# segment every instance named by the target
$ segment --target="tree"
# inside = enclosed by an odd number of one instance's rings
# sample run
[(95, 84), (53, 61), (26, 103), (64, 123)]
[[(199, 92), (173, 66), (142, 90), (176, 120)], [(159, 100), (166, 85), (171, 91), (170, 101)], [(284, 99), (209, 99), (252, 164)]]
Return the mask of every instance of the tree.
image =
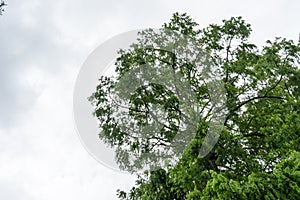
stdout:
[[(123, 199), (267, 199), (297, 199), (300, 195), (300, 158), (299, 153), (300, 113), (300, 72), (299, 68), (300, 58), (300, 45), (283, 38), (277, 38), (273, 41), (268, 40), (261, 49), (248, 41), (252, 28), (240, 17), (233, 17), (228, 20), (223, 20), (221, 25), (213, 24), (199, 31), (197, 23), (185, 14), (175, 13), (170, 22), (163, 25), (164, 30), (171, 30), (172, 34), (157, 34), (151, 29), (140, 32), (138, 41), (126, 50), (120, 50), (116, 63), (116, 77), (101, 76), (95, 93), (89, 98), (95, 109), (95, 114), (101, 127), (100, 138), (110, 145), (116, 147), (116, 158), (121, 168), (134, 172), (150, 162), (159, 162), (161, 157), (168, 162), (157, 168), (150, 168), (143, 174), (139, 174), (136, 184), (129, 192), (118, 191), (118, 198)], [(205, 142), (205, 137), (211, 129), (211, 122), (216, 116), (217, 111), (224, 114), (220, 138), (207, 154), (201, 157), (201, 149)], [(211, 86), (216, 80), (211, 78), (219, 74), (225, 90), (211, 92)], [(198, 44), (197, 50), (188, 44), (178, 47), (178, 37), (174, 32), (188, 36), (183, 40)], [(226, 97), (225, 108), (214, 111), (217, 105), (224, 102), (216, 101), (214, 92), (218, 94), (224, 93)], [(142, 84), (130, 89), (130, 93), (125, 89), (131, 86), (132, 75), (141, 79)], [(163, 79), (149, 79), (152, 73), (160, 74)], [(189, 127), (196, 133), (182, 131), (182, 127)], [(203, 58), (197, 59), (194, 52), (201, 52)], [(176, 148), (185, 141), (184, 148), (173, 149), (175, 143)], [(198, 64), (206, 65), (200, 74)], [(176, 164), (169, 164), (172, 156), (176, 159)], [(150, 66), (155, 66), (141, 70), (140, 66)], [(158, 128), (152, 124), (160, 124)], [(161, 110), (157, 111), (159, 105)]]
[(4, 11), (3, 7), (7, 5), (8, 4), (4, 4), (6, 3), (2, 0), (0, 2), (0, 14), (1, 16)]

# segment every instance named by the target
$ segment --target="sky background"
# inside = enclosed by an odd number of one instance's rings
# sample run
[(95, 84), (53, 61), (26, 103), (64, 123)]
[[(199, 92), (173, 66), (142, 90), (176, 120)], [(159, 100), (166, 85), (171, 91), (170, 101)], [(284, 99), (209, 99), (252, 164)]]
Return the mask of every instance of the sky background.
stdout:
[(201, 28), (211, 23), (220, 23), (222, 19), (227, 19), (233, 16), (241, 16), (252, 25), (253, 32), (250, 40), (261, 46), (267, 40), (279, 36), (297, 41), (300, 33), (300, 0), (254, 0), (250, 1), (230, 0), (209, 1), (193, 0), (153, 0), (149, 1), (133, 0), (106, 1), (98, 0), (62, 0), (58, 1), (42, 0), (5, 0), (8, 5), (0, 19), (0, 171), (0, 200), (64, 200), (68, 199), (77, 200), (116, 199), (116, 192), (118, 188), (128, 190), (133, 186), (134, 176), (119, 173), (103, 166), (91, 157), (81, 143), (74, 127), (72, 98), (75, 81), (81, 66), (90, 53), (99, 45), (111, 37), (126, 31), (144, 28), (158, 28), (171, 17), (174, 12), (186, 12), (199, 23)]

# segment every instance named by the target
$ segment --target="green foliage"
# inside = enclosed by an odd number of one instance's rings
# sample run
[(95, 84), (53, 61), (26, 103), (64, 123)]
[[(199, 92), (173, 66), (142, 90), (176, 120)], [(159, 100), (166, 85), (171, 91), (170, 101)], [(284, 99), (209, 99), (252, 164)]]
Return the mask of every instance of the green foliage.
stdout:
[[(180, 122), (184, 120), (186, 116), (191, 117), (190, 108), (179, 107), (178, 94), (168, 90), (160, 84), (151, 84), (137, 88), (130, 98), (128, 116), (141, 127), (151, 124), (151, 112), (157, 105), (161, 105), (167, 111), (166, 121), (161, 123), (166, 127), (157, 131), (150, 137), (138, 137), (145, 131), (135, 131), (129, 132), (123, 131), (114, 117), (116, 110), (115, 104), (111, 103), (109, 96), (111, 92), (116, 90), (118, 81), (137, 66), (145, 64), (158, 64), (161, 70), (171, 66), (175, 73), (181, 74), (190, 84), (188, 91), (195, 93), (197, 98), (190, 107), (198, 106), (199, 121), (196, 134), (176, 165), (146, 172), (138, 177), (135, 187), (128, 192), (118, 191), (118, 198), (131, 200), (140, 199), (147, 200), (164, 199), (300, 199), (300, 142), (299, 138), (300, 128), (300, 72), (299, 68), (300, 54), (300, 46), (287, 39), (277, 38), (273, 41), (268, 41), (260, 50), (248, 41), (251, 33), (251, 27), (240, 17), (234, 17), (227, 20), (223, 20), (221, 25), (212, 24), (200, 31), (197, 27), (197, 23), (185, 14), (175, 13), (169, 23), (164, 24), (163, 28), (174, 30), (189, 36), (198, 43), (200, 48), (210, 53), (210, 59), (221, 69), (220, 74), (225, 86), (227, 100), (226, 104), (228, 111), (219, 141), (210, 153), (204, 157), (199, 156), (199, 151), (208, 130), (209, 122), (212, 116), (211, 110), (213, 106), (208, 85), (202, 77), (197, 75), (197, 71), (192, 63), (181, 58), (179, 54), (158, 49), (146, 49), (140, 46), (146, 40), (154, 46), (159, 43), (165, 46), (171, 46), (175, 43), (163, 43), (164, 37), (147, 31), (140, 33), (140, 39), (137, 44), (133, 44), (131, 49), (121, 51), (116, 63), (116, 70), (117, 76), (114, 80), (107, 77), (101, 77), (96, 91), (90, 99), (95, 107), (95, 115), (98, 119), (102, 130), (99, 135), (107, 144), (118, 147), (117, 159), (124, 168), (131, 166), (129, 162), (128, 153), (133, 152), (138, 155), (142, 152), (157, 154), (156, 149), (164, 146), (168, 146), (178, 131)], [(155, 145), (150, 141), (156, 136)], [(171, 81), (171, 74), (166, 74)]]
[(282, 160), (279, 164), (276, 164), (272, 173), (263, 172), (255, 173), (250, 174), (245, 180), (239, 182), (229, 178), (225, 175), (212, 171), (212, 177), (207, 183), (207, 185), (203, 191), (200, 199), (298, 199), (300, 195), (300, 175), (299, 177), (300, 169), (300, 152), (291, 152), (287, 158)]
[(300, 152), (292, 151), (288, 156), (279, 163), (274, 166), (274, 170), (271, 172), (262, 172), (252, 173), (248, 176), (242, 177), (242, 180), (232, 178), (225, 172), (218, 172), (211, 170), (207, 172), (202, 171), (195, 168), (190, 169), (190, 167), (182, 168), (180, 170), (176, 167), (168, 172), (163, 171), (151, 172), (149, 181), (140, 178), (137, 182), (137, 188), (133, 188), (127, 195), (125, 192), (119, 191), (119, 195), (120, 199), (145, 199), (149, 200), (160, 199), (186, 199), (190, 200), (231, 199), (241, 200), (256, 199), (298, 199), (300, 195)]

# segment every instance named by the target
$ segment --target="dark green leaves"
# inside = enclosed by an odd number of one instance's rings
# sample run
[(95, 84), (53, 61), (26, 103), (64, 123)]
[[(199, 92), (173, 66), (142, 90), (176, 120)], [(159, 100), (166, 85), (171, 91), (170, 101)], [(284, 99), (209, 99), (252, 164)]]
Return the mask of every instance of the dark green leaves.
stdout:
[[(133, 153), (138, 158), (144, 153), (149, 153), (147, 159), (132, 164), (142, 166), (149, 157), (159, 160), (165, 155), (160, 150), (172, 146), (172, 140), (182, 133), (177, 139), (178, 144), (191, 134), (181, 131), (184, 123), (192, 118), (198, 121), (193, 124), (195, 133), (175, 166), (167, 165), (162, 169), (151, 170), (138, 178), (136, 187), (128, 193), (118, 191), (119, 198), (124, 199), (268, 199), (298, 199), (300, 195), (299, 157), (300, 145), (300, 73), (299, 69), (300, 47), (289, 40), (277, 38), (273, 41), (267, 41), (265, 46), (260, 50), (248, 41), (252, 28), (240, 17), (233, 17), (219, 25), (213, 24), (202, 30), (197, 29), (197, 24), (188, 15), (175, 13), (169, 23), (165, 23), (162, 27), (188, 35), (199, 44), (199, 49), (210, 53), (208, 57), (220, 70), (206, 69), (206, 78), (197, 69), (197, 64), (186, 59), (192, 56), (195, 49), (181, 48), (176, 37), (167, 41), (168, 35), (157, 34), (149, 30), (141, 32), (137, 43), (132, 45), (130, 49), (120, 51), (116, 63), (117, 79), (102, 77), (96, 91), (90, 99), (95, 107), (95, 114), (103, 131), (99, 134), (103, 140), (112, 146), (117, 146), (117, 160), (125, 167), (132, 166), (129, 154)], [(200, 149), (206, 135), (210, 129), (209, 123), (214, 120), (213, 110), (216, 100), (210, 91), (211, 78), (218, 74), (225, 87), (227, 114), (219, 141), (205, 158), (200, 156)], [(133, 87), (129, 73), (138, 74), (139, 81), (158, 73), (158, 82), (145, 81), (138, 87)], [(129, 111), (120, 118), (120, 105), (124, 104)], [(182, 96), (194, 93), (195, 99), (187, 97), (186, 104), (181, 104)], [(138, 73), (137, 66), (143, 66), (145, 70)], [(127, 93), (125, 89), (132, 87), (132, 92)], [(160, 124), (159, 128), (153, 128), (155, 123)], [(128, 80), (118, 85), (122, 79)], [(115, 94), (119, 94), (122, 98), (116, 98)], [(174, 51), (166, 51), (167, 47)], [(146, 65), (155, 67), (148, 69)]]

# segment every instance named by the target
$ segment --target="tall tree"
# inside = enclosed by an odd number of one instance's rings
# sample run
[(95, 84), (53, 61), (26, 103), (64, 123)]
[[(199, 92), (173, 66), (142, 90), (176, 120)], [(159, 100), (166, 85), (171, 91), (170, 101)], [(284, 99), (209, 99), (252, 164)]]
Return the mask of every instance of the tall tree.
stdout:
[[(299, 138), (300, 128), (300, 45), (286, 39), (277, 38), (273, 41), (268, 40), (265, 46), (259, 48), (248, 40), (252, 28), (240, 17), (233, 17), (228, 20), (223, 20), (221, 25), (213, 24), (199, 31), (197, 23), (187, 15), (175, 13), (170, 22), (163, 25), (164, 29), (183, 34), (198, 44), (199, 49), (207, 60), (215, 66), (223, 84), (226, 98), (226, 111), (219, 140), (209, 153), (201, 157), (201, 149), (205, 137), (209, 131), (211, 122), (215, 116), (212, 110), (221, 102), (216, 102), (209, 85), (215, 81), (206, 77), (217, 75), (211, 70), (204, 76), (196, 65), (200, 63), (186, 58), (193, 58), (195, 49), (188, 51), (190, 46), (186, 45), (183, 52), (178, 47), (175, 39), (168, 40), (169, 36), (155, 33), (151, 30), (141, 32), (137, 43), (133, 44), (130, 49), (120, 51), (116, 63), (116, 77), (101, 76), (96, 92), (90, 98), (95, 108), (95, 114), (101, 127), (100, 138), (110, 145), (116, 147), (117, 160), (121, 167), (133, 172), (142, 168), (145, 163), (159, 162), (161, 158), (170, 161), (170, 157), (178, 158), (175, 165), (162, 165), (158, 168), (148, 170), (142, 175), (140, 174), (135, 187), (129, 192), (118, 191), (119, 199), (264, 199), (298, 199), (300, 195), (300, 142)], [(179, 144), (183, 141), (189, 141), (180, 154), (168, 154), (164, 152), (171, 150), (174, 143)], [(131, 74), (143, 80), (141, 84), (133, 88), (129, 92), (124, 89), (130, 87)], [(144, 78), (154, 72), (166, 78), (162, 81)], [(190, 138), (189, 132), (181, 131), (183, 125), (194, 127), (195, 134)], [(142, 72), (139, 67), (146, 65), (157, 66), (150, 68), (144, 67)], [(164, 112), (157, 112), (157, 106), (161, 106)], [(153, 123), (160, 124), (159, 128), (153, 128)], [(169, 46), (175, 51), (164, 51)], [(180, 104), (182, 99), (187, 99), (187, 103)]]

